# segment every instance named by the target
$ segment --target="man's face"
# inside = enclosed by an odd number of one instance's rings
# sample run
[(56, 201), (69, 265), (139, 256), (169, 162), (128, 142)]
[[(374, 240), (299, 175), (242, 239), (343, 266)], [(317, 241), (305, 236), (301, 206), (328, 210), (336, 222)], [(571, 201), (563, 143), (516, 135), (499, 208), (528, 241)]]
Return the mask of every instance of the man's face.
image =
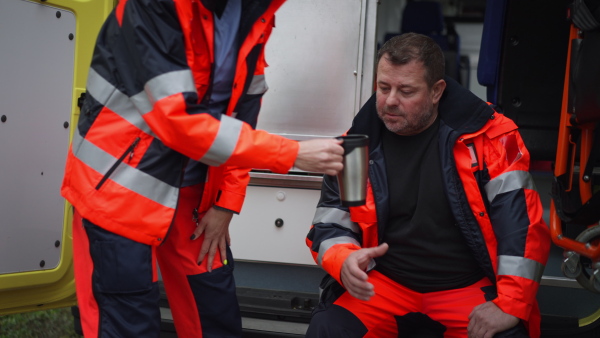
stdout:
[(430, 89), (425, 80), (425, 69), (422, 62), (414, 61), (404, 65), (393, 65), (384, 55), (379, 62), (377, 69), (377, 80), (376, 103), (378, 115), (389, 130), (397, 134), (406, 136), (418, 134), (429, 127), (434, 122), (437, 115), (437, 104), (445, 87), (445, 82), (441, 79)]

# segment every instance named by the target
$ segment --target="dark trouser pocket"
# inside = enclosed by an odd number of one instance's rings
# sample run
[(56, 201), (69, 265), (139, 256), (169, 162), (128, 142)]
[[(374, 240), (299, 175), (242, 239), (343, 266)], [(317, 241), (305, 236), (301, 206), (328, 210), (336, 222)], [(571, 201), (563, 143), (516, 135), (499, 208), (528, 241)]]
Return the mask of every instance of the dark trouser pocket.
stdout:
[(157, 282), (153, 282), (153, 272), (152, 247), (128, 239), (105, 230), (84, 219), (83, 224), (88, 235), (91, 258), (93, 262), (92, 283), (94, 297), (98, 305), (100, 315), (98, 333), (98, 337), (160, 337), (160, 310), (158, 305), (160, 294)]
[(227, 254), (228, 264), (212, 271), (187, 277), (189, 282), (199, 311), (202, 330), (202, 334), (204, 338), (218, 338), (241, 337), (242, 333), (240, 310), (236, 294), (236, 288), (233, 273), (233, 258), (228, 247)]
[(105, 230), (95, 225), (84, 219), (83, 224), (87, 232), (90, 244), (90, 252), (94, 265), (94, 271), (93, 275), (94, 285), (99, 292), (108, 293), (124, 293), (149, 291), (152, 287), (152, 248), (147, 245), (133, 241)]

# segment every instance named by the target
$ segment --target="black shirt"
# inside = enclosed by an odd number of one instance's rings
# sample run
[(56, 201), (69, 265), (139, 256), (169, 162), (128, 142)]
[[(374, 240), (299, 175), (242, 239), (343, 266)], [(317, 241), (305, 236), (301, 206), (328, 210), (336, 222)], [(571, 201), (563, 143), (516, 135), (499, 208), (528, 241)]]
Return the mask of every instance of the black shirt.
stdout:
[(390, 197), (389, 216), (384, 232), (383, 241), (389, 244), (389, 249), (385, 255), (376, 259), (377, 264), (376, 269), (400, 284), (418, 292), (429, 292), (446, 290), (464, 287), (472, 284), (481, 279), (484, 275), (466, 244), (452, 214), (443, 186), (438, 139), (439, 117), (434, 124), (422, 133), (412, 136), (401, 136), (391, 132), (384, 127), (382, 138)]

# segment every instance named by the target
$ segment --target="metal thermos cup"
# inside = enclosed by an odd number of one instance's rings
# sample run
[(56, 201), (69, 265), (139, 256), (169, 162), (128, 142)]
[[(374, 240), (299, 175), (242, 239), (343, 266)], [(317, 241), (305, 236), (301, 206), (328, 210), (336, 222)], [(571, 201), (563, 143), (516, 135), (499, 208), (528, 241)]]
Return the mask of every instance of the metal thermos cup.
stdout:
[(338, 173), (337, 177), (340, 193), (341, 201), (343, 206), (357, 206), (364, 205), (366, 200), (366, 192), (368, 172), (368, 136), (359, 134), (350, 134), (336, 138), (343, 140), (342, 146), (344, 149), (343, 170)]

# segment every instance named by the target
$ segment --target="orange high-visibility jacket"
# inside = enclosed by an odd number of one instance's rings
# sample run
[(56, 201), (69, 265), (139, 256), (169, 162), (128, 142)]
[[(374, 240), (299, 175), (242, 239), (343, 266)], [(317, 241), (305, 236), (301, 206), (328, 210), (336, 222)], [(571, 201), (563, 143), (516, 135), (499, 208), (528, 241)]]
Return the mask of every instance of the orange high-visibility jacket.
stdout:
[[(543, 208), (529, 171), (529, 155), (513, 121), (493, 109), (454, 81), (446, 78), (447, 86), (440, 103), (439, 110), (441, 120), (439, 129), (441, 168), (447, 196), (456, 221), (486, 276), (496, 285), (498, 296), (494, 301), (503, 311), (529, 322), (530, 336), (539, 337), (540, 316), (536, 300), (536, 294), (549, 253), (550, 243), (549, 229), (542, 218)], [(364, 206), (346, 208), (341, 206), (336, 177), (324, 176), (321, 196), (312, 226), (306, 241), (317, 264), (341, 284), (340, 275), (343, 262), (349, 254), (361, 248), (374, 247), (381, 244), (389, 208), (389, 197), (384, 159), (380, 141), (380, 130), (385, 127), (377, 115), (374, 95), (356, 116), (348, 133), (369, 135), (369, 175), (367, 201)], [(368, 268), (372, 268), (377, 264), (373, 260)]]
[(251, 167), (285, 173), (292, 167), (298, 152), (298, 142), (254, 129), (262, 96), (267, 89), (264, 77), (264, 48), (274, 25), (274, 14), (285, 0), (244, 0), (239, 32), (239, 53), (230, 101), (225, 115), (214, 116), (206, 108), (213, 76), (214, 30), (213, 14), (203, 0), (122, 0), (107, 19), (99, 35), (88, 76), (86, 96), (69, 151), (61, 194), (88, 220), (112, 232), (145, 244), (158, 245), (165, 239), (174, 216), (184, 169), (190, 158), (210, 165), (200, 213), (213, 205), (240, 212)]

